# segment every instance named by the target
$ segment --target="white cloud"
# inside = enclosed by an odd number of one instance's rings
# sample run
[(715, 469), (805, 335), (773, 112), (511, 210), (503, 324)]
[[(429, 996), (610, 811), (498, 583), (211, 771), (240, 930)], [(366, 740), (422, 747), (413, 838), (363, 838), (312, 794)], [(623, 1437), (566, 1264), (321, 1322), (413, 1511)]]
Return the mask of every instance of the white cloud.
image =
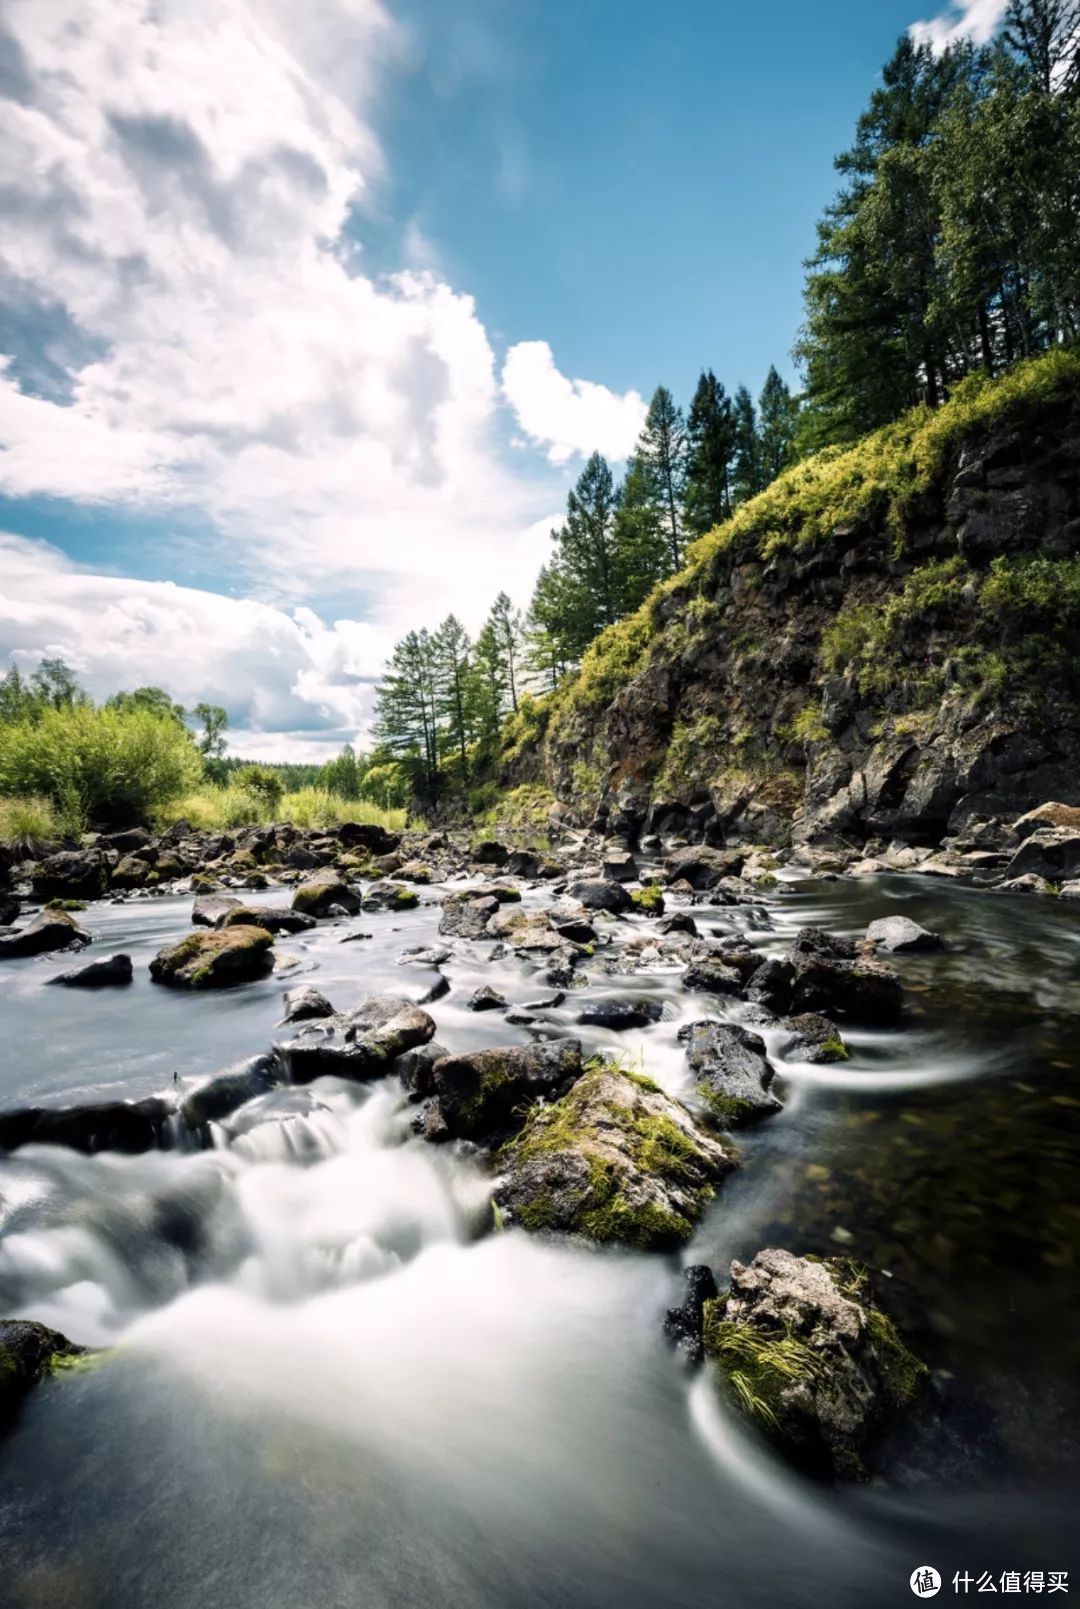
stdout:
[(138, 581), (89, 573), (47, 545), (0, 532), (0, 641), (23, 670), (31, 670), (46, 655), (62, 657), (76, 669), (83, 684), (99, 700), (122, 687), (157, 684), (189, 708), (201, 700), (223, 704), (230, 714), (232, 751), (253, 758), (326, 759), (347, 741), (362, 740), (370, 722), (374, 684), (391, 644), (390, 633), (376, 625), (348, 620), (324, 624), (308, 607), (289, 612), (251, 599), (238, 599), (166, 582)]
[[(490, 590), (527, 568), (528, 529), (550, 502), (549, 486), (503, 463), (494, 352), (471, 299), (423, 267), (379, 279), (362, 271), (362, 208), (381, 159), (367, 120), (376, 83), (402, 41), (381, 0), (329, 0), (315, 8), (274, 0), (11, 0), (5, 10), (13, 98), (0, 100), (0, 193), (4, 194), (0, 295), (50, 311), (71, 331), (61, 396), (32, 394), (10, 361), (0, 367), (0, 491), (151, 509), (193, 506), (206, 512), (264, 584), (289, 597), (344, 583), (363, 588), (378, 619), (396, 623), (484, 609), (475, 577), (490, 577)], [(402, 243), (405, 261), (433, 261), (414, 225)]]
[(564, 376), (556, 367), (551, 347), (545, 340), (514, 344), (508, 351), (502, 373), (502, 389), (523, 431), (533, 442), (545, 447), (551, 463), (563, 464), (575, 455), (586, 455), (595, 450), (614, 460), (624, 460), (631, 452), (644, 421), (648, 405), (635, 389), (621, 395), (602, 385)]
[(935, 18), (914, 23), (909, 31), (918, 44), (928, 43), (937, 54), (963, 39), (970, 39), (977, 45), (984, 45), (993, 38), (1005, 15), (1010, 0), (957, 0)]

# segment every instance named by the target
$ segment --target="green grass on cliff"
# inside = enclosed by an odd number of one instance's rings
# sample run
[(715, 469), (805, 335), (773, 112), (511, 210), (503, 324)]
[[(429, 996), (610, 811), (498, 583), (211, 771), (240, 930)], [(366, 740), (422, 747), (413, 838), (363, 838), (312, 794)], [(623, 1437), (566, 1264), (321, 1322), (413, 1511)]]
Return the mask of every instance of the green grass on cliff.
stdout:
[[(804, 549), (831, 541), (835, 534), (867, 522), (891, 532), (898, 554), (903, 548), (905, 525), (920, 496), (938, 483), (965, 439), (1006, 423), (1015, 426), (1080, 393), (1080, 351), (1062, 348), (1020, 364), (996, 381), (974, 375), (960, 385), (948, 403), (936, 411), (921, 407), (850, 448), (829, 448), (798, 464), (690, 548), (685, 569), (656, 588), (638, 611), (599, 635), (586, 652), (577, 675), (546, 700), (548, 734), (556, 738), (572, 733), (575, 715), (587, 715), (604, 706), (640, 671), (659, 631), (681, 630), (690, 642), (696, 629), (708, 631), (709, 599), (717, 586), (719, 564), (765, 560), (788, 548)], [(982, 600), (987, 609), (999, 598), (1022, 609), (1030, 604), (1042, 583), (1030, 563), (1025, 571), (1018, 565), (993, 570)], [(1050, 560), (1055, 575), (1062, 566)], [(666, 626), (667, 615), (679, 616)]]

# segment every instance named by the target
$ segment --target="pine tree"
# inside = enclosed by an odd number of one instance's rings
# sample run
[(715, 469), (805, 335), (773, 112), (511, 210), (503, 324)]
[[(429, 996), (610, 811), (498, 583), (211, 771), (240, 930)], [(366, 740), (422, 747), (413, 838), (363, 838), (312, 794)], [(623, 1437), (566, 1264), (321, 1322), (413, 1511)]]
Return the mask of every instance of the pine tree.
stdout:
[(673, 562), (670, 546), (670, 528), (666, 506), (656, 497), (656, 480), (653, 470), (639, 454), (629, 460), (625, 476), (619, 491), (614, 530), (614, 543), (620, 580), (619, 613), (624, 615), (636, 609), (656, 583), (672, 573)]
[(685, 489), (687, 440), (683, 416), (666, 387), (660, 385), (653, 394), (637, 450), (636, 461), (649, 489), (668, 548), (668, 572), (673, 573), (681, 567), (684, 551), (682, 503)]
[(1080, 0), (1010, 0), (1006, 15), (1005, 40), (1032, 75), (1037, 86), (1044, 95), (1075, 89), (1080, 73)]
[(763, 488), (777, 478), (794, 460), (798, 405), (786, 383), (773, 365), (769, 371), (759, 401), (758, 410), (759, 424), (758, 428), (761, 484)]
[(17, 665), (13, 663), (0, 683), (0, 724), (12, 724), (18, 721), (33, 719), (38, 707), (36, 698), (24, 681)]
[(523, 626), (520, 611), (515, 610), (509, 597), (505, 592), (499, 592), (489, 614), (488, 621), (499, 655), (510, 709), (516, 713), (518, 706), (518, 676), (523, 643)]
[(433, 644), (427, 629), (411, 632), (395, 646), (383, 678), (376, 689), (375, 710), (375, 733), (377, 741), (393, 757), (406, 763), (414, 773), (414, 785), (422, 792), (435, 791), (438, 778), (438, 746)]
[(756, 495), (763, 487), (762, 457), (756, 410), (748, 389), (741, 385), (735, 393), (733, 407), (735, 446), (732, 474), (734, 501), (741, 503)]
[(439, 757), (451, 752), (459, 758), (461, 781), (468, 776), (468, 750), (473, 739), (472, 680), (472, 647), (468, 636), (457, 617), (451, 614), (442, 623), (432, 638), (432, 658)]
[(533, 686), (540, 691), (550, 691), (555, 689), (574, 661), (577, 632), (572, 618), (570, 592), (558, 561), (554, 560), (539, 571), (525, 627), (525, 663)]
[(731, 516), (732, 506), (730, 473), (735, 443), (734, 422), (731, 404), (724, 387), (710, 370), (701, 374), (687, 419), (687, 438), (688, 458), (685, 497), (685, 520), (688, 531), (698, 538)]

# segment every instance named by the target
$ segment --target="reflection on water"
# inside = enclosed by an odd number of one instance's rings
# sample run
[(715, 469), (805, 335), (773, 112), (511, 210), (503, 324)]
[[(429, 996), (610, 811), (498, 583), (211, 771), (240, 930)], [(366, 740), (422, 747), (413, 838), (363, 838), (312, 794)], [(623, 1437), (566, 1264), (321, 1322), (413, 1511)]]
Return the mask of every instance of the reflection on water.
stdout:
[[(763, 918), (728, 908), (698, 912), (702, 928), (745, 925), (754, 944), (776, 951), (805, 922), (854, 933), (894, 909), (944, 933), (947, 953), (901, 959), (911, 1010), (900, 1032), (848, 1035), (853, 1059), (839, 1069), (781, 1065), (785, 1112), (740, 1140), (745, 1156), (685, 1256), (718, 1266), (773, 1242), (798, 1251), (854, 1253), (882, 1268), (891, 1305), (958, 1405), (960, 1430), (994, 1454), (968, 1467), (954, 1457), (920, 1486), (836, 1493), (803, 1483), (733, 1418), (705, 1381), (684, 1378), (659, 1341), (659, 1320), (678, 1285), (675, 1263), (488, 1234), (490, 1182), (476, 1163), (413, 1140), (393, 1080), (367, 1091), (324, 1079), (302, 1093), (271, 1096), (211, 1152), (122, 1158), (29, 1147), (0, 1167), (0, 1311), (39, 1318), (86, 1342), (117, 1346), (105, 1365), (51, 1383), (33, 1396), (0, 1454), (0, 1539), (4, 1605), (260, 1609), (314, 1605), (733, 1605), (905, 1603), (911, 1569), (1069, 1568), (1066, 1516), (1076, 1497), (1075, 1303), (1080, 913), (1050, 900), (993, 898), (914, 878), (781, 886)], [(91, 911), (99, 947), (130, 951), (142, 976), (130, 991), (103, 999), (42, 990), (49, 963), (13, 963), (0, 979), (7, 1043), (4, 1101), (149, 1091), (263, 1048), (280, 1014), (281, 979), (197, 1000), (150, 988), (144, 960), (187, 924), (188, 901), (158, 900)], [(372, 939), (340, 943), (358, 921), (278, 943), (344, 1009), (375, 989), (422, 995), (431, 971), (397, 963), (403, 949), (434, 938), (437, 911), (363, 918)], [(593, 991), (611, 998), (643, 993), (668, 1003), (667, 1021), (627, 1035), (580, 1030), (586, 1044), (630, 1051), (674, 1094), (688, 1089), (676, 1029), (694, 1016), (735, 1006), (685, 994), (672, 974), (603, 977), (601, 945)], [(455, 1048), (527, 1037), (463, 1006), (480, 981), (520, 1004), (545, 991), (517, 965), (461, 943), (446, 970), (453, 992), (434, 1007), (440, 1041)], [(581, 1004), (574, 997), (540, 1014), (554, 1031), (571, 1029)]]

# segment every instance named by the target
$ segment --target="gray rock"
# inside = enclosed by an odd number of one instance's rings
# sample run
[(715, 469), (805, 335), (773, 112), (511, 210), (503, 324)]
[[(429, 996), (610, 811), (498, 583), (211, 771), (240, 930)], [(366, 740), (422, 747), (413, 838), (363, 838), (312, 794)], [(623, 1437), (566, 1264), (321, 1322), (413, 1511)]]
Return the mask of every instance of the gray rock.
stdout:
[(31, 881), (34, 893), (43, 898), (71, 898), (89, 900), (101, 897), (107, 890), (109, 878), (108, 864), (103, 854), (95, 849), (58, 852), (45, 858), (33, 869)]
[(621, 883), (605, 879), (588, 879), (572, 884), (569, 891), (571, 896), (587, 909), (606, 911), (613, 914), (620, 914), (633, 908), (630, 896)]
[(292, 934), (312, 930), (318, 925), (315, 918), (300, 911), (285, 907), (265, 906), (250, 906), (237, 903), (234, 908), (227, 911), (215, 925), (226, 928), (236, 925), (252, 925), (261, 927), (274, 934), (284, 932)]
[(447, 1137), (488, 1138), (520, 1126), (526, 1107), (540, 1097), (554, 1098), (580, 1076), (582, 1066), (580, 1041), (567, 1039), (552, 1043), (489, 1049), (443, 1058), (433, 1069), (433, 1089), (441, 1123)]
[(300, 884), (293, 892), (292, 909), (315, 918), (325, 917), (334, 904), (354, 914), (361, 909), (361, 899), (357, 892), (335, 874), (327, 873)]
[(1015, 851), (1007, 867), (1007, 877), (1010, 882), (1022, 876), (1036, 876), (1055, 884), (1072, 880), (1080, 876), (1080, 829), (1063, 826), (1044, 826), (1029, 834)]
[(133, 980), (133, 965), (130, 957), (124, 953), (115, 955), (88, 963), (84, 966), (58, 975), (48, 980), (49, 984), (70, 988), (94, 989), (104, 987), (129, 985)]
[(285, 992), (284, 996), (285, 1012), (282, 1022), (284, 1023), (335, 1016), (335, 1009), (326, 997), (312, 985), (306, 984)]
[(898, 1023), (902, 1010), (902, 990), (897, 974), (882, 963), (861, 958), (852, 941), (828, 935), (817, 929), (809, 928), (799, 931), (790, 956), (795, 969), (790, 1009), (795, 1013), (818, 1012), (873, 1026), (890, 1026)]
[(679, 1036), (686, 1044), (686, 1058), (698, 1092), (711, 1117), (723, 1128), (741, 1127), (780, 1111), (783, 1105), (771, 1090), (774, 1074), (762, 1037), (740, 1025), (707, 1019), (682, 1029)]
[(198, 894), (193, 903), (191, 919), (193, 925), (215, 927), (222, 923), (231, 912), (240, 908), (243, 902), (236, 897), (224, 894)]
[(376, 882), (368, 886), (363, 895), (362, 907), (365, 913), (375, 910), (399, 912), (415, 908), (419, 903), (419, 897), (413, 888), (389, 880)]
[(692, 961), (683, 975), (683, 987), (690, 991), (735, 996), (741, 994), (743, 987), (743, 979), (739, 971), (715, 956), (705, 956)]
[(486, 936), (487, 923), (500, 909), (498, 900), (490, 897), (475, 898), (467, 896), (449, 896), (444, 903), (438, 931), (441, 935), (471, 939), (478, 939)]
[(293, 1083), (307, 1083), (321, 1076), (331, 1075), (364, 1082), (393, 1070), (395, 1059), (431, 1041), (436, 1027), (429, 1014), (401, 997), (371, 996), (358, 1011), (311, 1022), (302, 1027), (297, 1037), (279, 1047)]
[(904, 915), (891, 915), (871, 922), (866, 930), (866, 940), (881, 950), (893, 953), (904, 953), (934, 951), (944, 948), (941, 936), (922, 927)]
[(69, 912), (44, 910), (23, 928), (0, 938), (0, 959), (14, 959), (82, 947), (90, 943), (90, 935), (79, 927)]
[(505, 1009), (508, 1003), (504, 996), (490, 986), (485, 985), (475, 990), (467, 1002), (467, 1008), (472, 1011), (479, 1012)]
[(791, 1059), (816, 1064), (832, 1064), (847, 1061), (849, 1053), (836, 1025), (824, 1016), (814, 1012), (787, 1018), (783, 1025), (789, 1032), (791, 1037), (783, 1043), (783, 1053)]
[(600, 1027), (618, 1031), (642, 1028), (660, 1021), (663, 1016), (663, 1006), (658, 1002), (642, 999), (637, 1000), (599, 1001), (586, 1006), (579, 1014), (577, 1020), (580, 1025)]
[(602, 869), (604, 878), (622, 883), (635, 882), (638, 870), (634, 855), (626, 849), (607, 850), (603, 858)]
[(284, 1081), (284, 1069), (279, 1059), (272, 1054), (263, 1054), (213, 1076), (184, 1097), (178, 1110), (187, 1128), (198, 1131), (205, 1130), (210, 1122), (219, 1122), (249, 1102), (274, 1090)]
[(70, 1359), (84, 1354), (86, 1349), (71, 1342), (64, 1335), (37, 1322), (7, 1319), (0, 1321), (0, 1424), (7, 1426), (22, 1399), (51, 1370), (56, 1359)]

